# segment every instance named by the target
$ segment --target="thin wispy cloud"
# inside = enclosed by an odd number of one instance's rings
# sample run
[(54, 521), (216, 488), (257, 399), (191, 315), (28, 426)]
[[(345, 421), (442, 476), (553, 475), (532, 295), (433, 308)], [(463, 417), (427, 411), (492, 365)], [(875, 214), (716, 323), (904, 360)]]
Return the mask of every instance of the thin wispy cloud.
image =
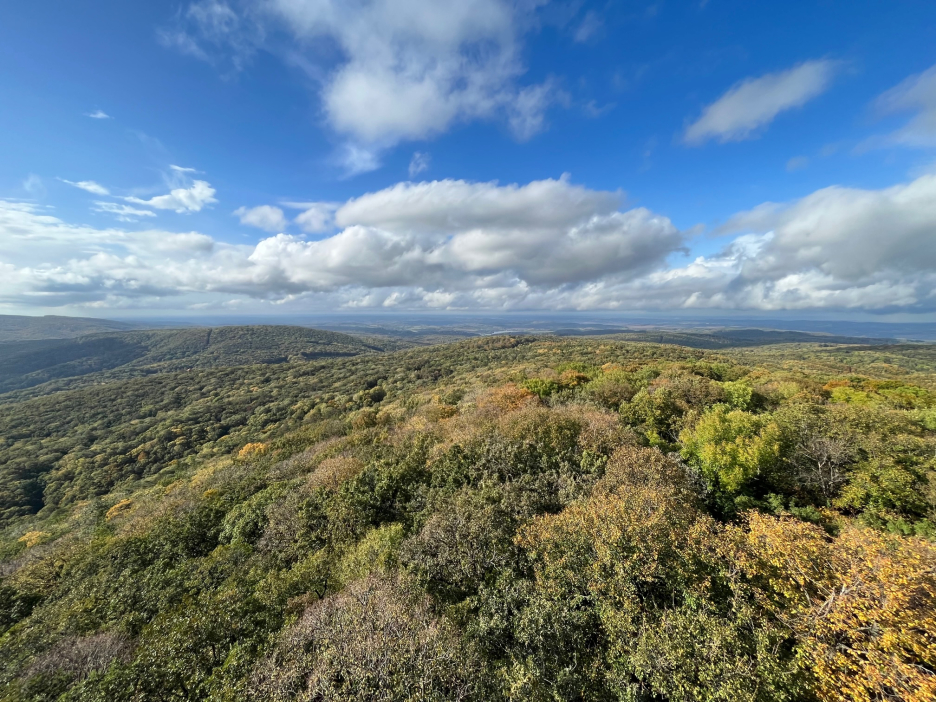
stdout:
[(829, 60), (806, 61), (786, 71), (767, 74), (757, 78), (748, 78), (735, 85), (717, 100), (703, 109), (701, 116), (686, 129), (684, 135), (685, 143), (695, 146), (714, 139), (722, 143), (755, 138), (782, 112), (801, 107), (827, 90), (840, 67), (840, 62)]
[(21, 183), (22, 187), (30, 196), (38, 198), (46, 196), (46, 189), (43, 179), (38, 175), (34, 173), (30, 173)]
[(110, 191), (105, 187), (94, 181), (90, 180), (74, 182), (63, 178), (59, 178), (60, 181), (67, 184), (93, 194), (98, 195), (110, 195)]
[(408, 169), (408, 173), (411, 180), (418, 175), (428, 170), (431, 162), (431, 155), (425, 152), (418, 152), (418, 151), (413, 154)]
[(595, 37), (602, 29), (603, 23), (595, 11), (588, 11), (573, 33), (574, 41), (581, 43), (587, 42)]
[(789, 172), (794, 172), (806, 169), (809, 165), (810, 161), (808, 157), (804, 156), (796, 156), (789, 159), (786, 164), (786, 170)]
[(121, 221), (130, 222), (134, 222), (142, 218), (156, 217), (156, 213), (149, 210), (145, 210), (118, 203), (103, 201), (95, 201), (91, 211), (112, 215)]
[(113, 118), (102, 110), (98, 109), (86, 114), (87, 117), (94, 119), (111, 119)]
[(126, 201), (135, 204), (148, 206), (157, 209), (172, 210), (178, 213), (187, 213), (198, 212), (207, 206), (219, 202), (214, 196), (216, 192), (207, 181), (195, 180), (190, 186), (172, 189), (168, 194), (156, 196), (147, 200), (131, 196), (122, 198)]
[(888, 137), (886, 141), (890, 143), (916, 147), (936, 147), (936, 64), (927, 70), (909, 77), (877, 98), (874, 105), (880, 114), (914, 113), (906, 124)]

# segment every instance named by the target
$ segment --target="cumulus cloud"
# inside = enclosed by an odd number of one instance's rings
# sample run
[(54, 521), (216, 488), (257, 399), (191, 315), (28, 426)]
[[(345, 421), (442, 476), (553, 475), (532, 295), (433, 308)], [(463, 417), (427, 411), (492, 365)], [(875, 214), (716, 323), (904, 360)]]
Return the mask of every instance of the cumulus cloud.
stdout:
[(932, 292), (936, 278), (936, 249), (933, 245), (933, 234), (936, 230), (936, 175), (928, 174), (908, 183), (880, 190), (865, 190), (835, 186), (822, 189), (786, 206), (768, 203), (748, 212), (739, 213), (723, 228), (724, 232), (745, 232), (720, 256), (695, 261), (695, 271), (705, 271), (706, 279), (716, 283), (702, 286), (692, 299), (692, 305), (765, 309), (802, 309), (819, 307), (932, 309), (936, 304)]
[(825, 91), (829, 86), (840, 64), (831, 60), (816, 60), (805, 62), (785, 71), (765, 75), (758, 78), (748, 78), (735, 85), (716, 101), (704, 108), (701, 116), (685, 130), (684, 140), (687, 144), (698, 145), (710, 139), (716, 139), (722, 143), (752, 138), (781, 112), (802, 106)]
[[(127, 298), (158, 294), (219, 293), (272, 299), (314, 293), (403, 304), (439, 304), (446, 300), (474, 305), (491, 304), (500, 293), (505, 303), (525, 291), (542, 294), (598, 278), (637, 276), (662, 264), (667, 255), (683, 246), (683, 235), (668, 219), (641, 208), (618, 212), (621, 194), (588, 190), (564, 178), (519, 185), (449, 181), (406, 183), (345, 202), (333, 213), (339, 232), (314, 242), (279, 233), (251, 247), (233, 247), (193, 234), (183, 240), (180, 255), (167, 258), (161, 247), (176, 240), (165, 234), (144, 235), (116, 230), (96, 230), (69, 225), (33, 207), (20, 204), (6, 212), (10, 221), (0, 224), (16, 230), (32, 251), (58, 257), (18, 268), (21, 294), (74, 301), (66, 292), (80, 290), (82, 300), (89, 300), (96, 290), (101, 299), (118, 294)], [(68, 253), (47, 245), (50, 240), (70, 241)], [(327, 202), (305, 210), (329, 211)], [(0, 261), (8, 261), (0, 248)]]
[(234, 211), (233, 214), (239, 217), (241, 224), (259, 228), (271, 232), (279, 232), (284, 230), (289, 225), (281, 208), (267, 205), (257, 206), (258, 207), (248, 208), (243, 206)]
[[(756, 230), (773, 232), (771, 240), (758, 257), (755, 269), (759, 276), (784, 274), (805, 268), (816, 269), (841, 281), (858, 282), (886, 273), (918, 273), (936, 271), (936, 247), (933, 242), (936, 225), (936, 175), (929, 174), (908, 183), (880, 190), (865, 190), (835, 186), (822, 189), (792, 204), (760, 213)], [(734, 222), (754, 221), (743, 212)]]
[(59, 179), (60, 181), (93, 194), (100, 195), (109, 195), (110, 193), (108, 189), (94, 181), (89, 180), (75, 182), (60, 178)]
[(564, 178), (509, 185), (449, 180), (401, 184), (340, 203), (282, 203), (309, 213), (309, 229), (335, 232), (313, 241), (280, 233), (252, 245), (228, 245), (196, 232), (132, 231), (71, 226), (34, 204), (0, 201), (0, 299), (22, 305), (84, 305), (171, 304), (173, 299), (201, 305), (212, 299), (302, 302), (326, 306), (569, 309), (660, 309), (693, 308), (767, 310), (820, 308), (932, 312), (936, 307), (936, 248), (931, 244), (936, 225), (936, 174), (877, 191), (833, 186), (786, 204), (767, 203), (732, 217), (719, 233), (728, 238), (721, 252), (676, 265), (688, 237), (666, 217), (643, 208), (621, 209), (621, 193), (591, 190)]
[(286, 206), (303, 210), (293, 221), (304, 231), (310, 233), (320, 233), (330, 230), (334, 224), (334, 213), (340, 204), (327, 202), (309, 202), (305, 203), (282, 203)]
[(99, 109), (97, 109), (90, 113), (86, 113), (86, 116), (95, 119), (111, 119), (111, 116)]
[(904, 145), (929, 147), (936, 146), (936, 65), (925, 71), (909, 77), (893, 88), (882, 94), (876, 101), (876, 107), (882, 114), (890, 114), (911, 112), (915, 113), (908, 123), (891, 135), (890, 141)]
[(127, 202), (165, 210), (172, 210), (178, 213), (198, 212), (206, 206), (219, 202), (213, 195), (217, 192), (208, 182), (201, 180), (194, 180), (190, 186), (172, 189), (168, 194), (158, 196), (145, 200), (131, 196), (123, 198)]
[(520, 41), (540, 0), (518, 3), (507, 0), (475, 0), (468, 2), (429, 0), (382, 0), (378, 2), (350, 3), (339, 0), (244, 0), (229, 4), (215, 0), (200, 0), (184, 11), (182, 25), (162, 35), (164, 43), (191, 55), (208, 60), (223, 47), (243, 59), (271, 41), (267, 38), (282, 29), (292, 38), (287, 50), (279, 40), (274, 51), (287, 55), (292, 63), (307, 67), (319, 85), (324, 114), (329, 125), (359, 147), (381, 150), (404, 140), (425, 139), (444, 132), (457, 122), (504, 117), (521, 140), (543, 128), (543, 113), (551, 102), (552, 91), (545, 86), (518, 86), (518, 80), (525, 71), (520, 56)]

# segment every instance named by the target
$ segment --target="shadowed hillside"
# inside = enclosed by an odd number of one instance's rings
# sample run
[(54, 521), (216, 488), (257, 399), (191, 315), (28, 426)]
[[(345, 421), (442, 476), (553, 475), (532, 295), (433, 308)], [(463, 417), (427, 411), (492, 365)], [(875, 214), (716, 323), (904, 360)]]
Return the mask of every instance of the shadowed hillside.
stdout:
[(0, 343), (0, 392), (32, 387), (53, 380), (118, 369), (129, 375), (206, 367), (281, 363), (291, 360), (307, 360), (316, 358), (348, 356), (384, 350), (357, 337), (339, 333), (287, 326), (249, 326), (139, 331), (97, 334), (68, 339), (25, 341)]

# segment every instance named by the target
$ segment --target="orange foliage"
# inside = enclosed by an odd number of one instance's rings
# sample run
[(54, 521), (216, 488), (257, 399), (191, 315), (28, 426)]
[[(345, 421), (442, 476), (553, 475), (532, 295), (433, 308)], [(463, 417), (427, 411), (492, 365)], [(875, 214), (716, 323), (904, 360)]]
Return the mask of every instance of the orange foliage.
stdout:
[(513, 411), (528, 406), (536, 404), (538, 398), (530, 391), (511, 383), (490, 390), (477, 398), (477, 406), (481, 409), (493, 409), (505, 412)]

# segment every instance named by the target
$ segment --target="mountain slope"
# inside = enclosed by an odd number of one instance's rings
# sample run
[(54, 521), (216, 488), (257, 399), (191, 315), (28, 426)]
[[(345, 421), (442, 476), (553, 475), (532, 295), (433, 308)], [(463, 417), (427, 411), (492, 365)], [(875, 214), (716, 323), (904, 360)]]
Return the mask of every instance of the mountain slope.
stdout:
[(309, 360), (315, 358), (349, 356), (377, 352), (383, 349), (351, 335), (297, 327), (277, 326), (250, 326), (138, 331), (87, 335), (73, 339), (21, 341), (0, 343), (0, 392), (28, 388), (53, 380), (118, 369), (129, 376), (194, 368), (280, 363), (290, 360)]

